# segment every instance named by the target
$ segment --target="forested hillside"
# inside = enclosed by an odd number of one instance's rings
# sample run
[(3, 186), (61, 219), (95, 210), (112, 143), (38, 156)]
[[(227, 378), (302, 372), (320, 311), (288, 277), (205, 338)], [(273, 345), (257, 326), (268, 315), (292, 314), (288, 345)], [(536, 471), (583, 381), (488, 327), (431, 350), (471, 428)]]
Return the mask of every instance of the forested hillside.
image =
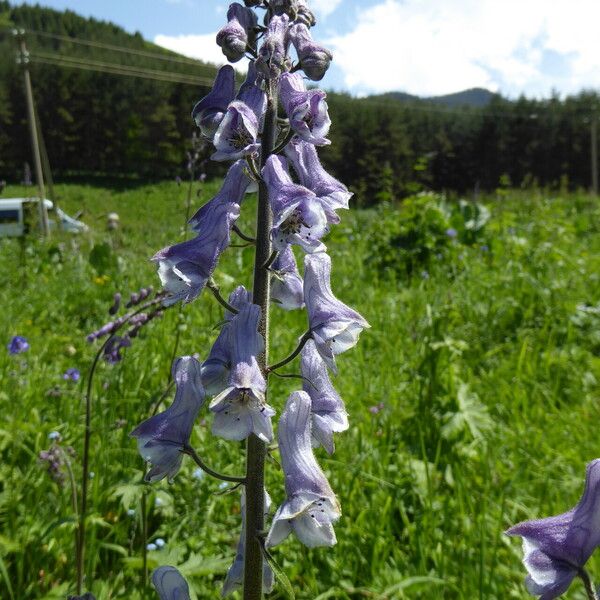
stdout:
[[(22, 77), (14, 60), (15, 42), (9, 28), (16, 25), (27, 30), (27, 43), (32, 56), (31, 69), (35, 96), (50, 161), (58, 178), (73, 174), (105, 174), (144, 178), (174, 177), (185, 167), (185, 149), (194, 127), (189, 115), (194, 102), (204, 94), (215, 73), (214, 67), (176, 55), (145, 41), (140, 34), (131, 35), (113, 24), (83, 18), (74, 13), (29, 6), (14, 7), (0, 0), (0, 179), (18, 180), (30, 155)], [(325, 164), (356, 191), (359, 204), (366, 205), (408, 192), (418, 186), (464, 192), (474, 188), (493, 189), (501, 184), (530, 185), (588, 187), (590, 182), (590, 120), (599, 99), (598, 93), (588, 92), (562, 100), (557, 98), (541, 101), (522, 99), (513, 102), (494, 95), (485, 107), (442, 106), (433, 99), (425, 101), (378, 97), (359, 99), (331, 93), (328, 100), (334, 125), (331, 135), (333, 145), (321, 151)], [(71, 43), (72, 37), (88, 40), (89, 44)], [(130, 48), (130, 52), (116, 51), (113, 46)]]

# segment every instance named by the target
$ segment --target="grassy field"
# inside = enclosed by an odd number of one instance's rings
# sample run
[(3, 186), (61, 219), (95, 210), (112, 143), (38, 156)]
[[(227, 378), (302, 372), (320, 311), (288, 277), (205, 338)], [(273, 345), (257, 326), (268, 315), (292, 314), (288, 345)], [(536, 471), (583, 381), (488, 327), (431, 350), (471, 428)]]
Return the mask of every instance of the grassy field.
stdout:
[[(519, 520), (561, 512), (572, 506), (582, 492), (585, 463), (599, 456), (600, 378), (600, 206), (587, 195), (504, 194), (485, 202), (492, 213), (483, 238), (470, 245), (453, 238), (411, 273), (379, 268), (371, 247), (397, 215), (398, 207), (349, 212), (327, 241), (334, 265), (333, 287), (337, 296), (361, 312), (371, 324), (357, 347), (339, 358), (339, 374), (334, 382), (350, 411), (351, 429), (336, 438), (337, 451), (331, 458), (319, 450), (318, 457), (342, 503), (343, 515), (336, 528), (338, 543), (335, 548), (307, 551), (292, 537), (274, 552), (301, 600), (422, 598), (473, 599), (527, 598), (519, 542), (502, 535), (505, 528)], [(74, 589), (73, 514), (69, 485), (57, 485), (37, 455), (50, 447), (49, 433), (59, 431), (63, 447), (73, 446), (72, 466), (76, 480), (81, 474), (84, 377), (97, 346), (86, 343), (85, 336), (105, 322), (114, 291), (128, 292), (159, 281), (148, 258), (158, 249), (183, 237), (185, 188), (167, 183), (119, 190), (77, 185), (58, 186), (63, 208), (71, 214), (81, 209), (93, 232), (83, 236), (55, 235), (50, 242), (0, 240), (0, 290), (2, 345), (0, 359), (0, 597), (16, 600), (63, 598)], [(89, 585), (99, 600), (142, 597), (142, 546), (162, 537), (167, 545), (148, 554), (150, 568), (162, 564), (179, 565), (199, 598), (217, 598), (224, 575), (234, 555), (239, 529), (239, 492), (224, 494), (217, 481), (194, 477), (194, 466), (187, 459), (174, 484), (141, 485), (143, 464), (128, 433), (144, 418), (167, 384), (177, 328), (180, 333), (178, 354), (207, 353), (222, 311), (207, 293), (181, 311), (173, 310), (149, 326), (115, 367), (102, 362), (95, 382), (87, 569)], [(210, 415), (204, 411), (193, 435), (193, 444), (214, 467), (232, 474), (242, 471), (243, 447), (210, 436)], [(303, 316), (273, 308), (272, 358), (285, 357), (305, 328)], [(216, 277), (225, 292), (248, 282), (253, 250), (231, 248)], [(272, 378), (271, 404), (280, 412), (294, 381)], [(267, 483), (275, 504), (283, 498), (282, 476), (276, 464), (268, 464)], [(4, 348), (14, 334), (27, 337), (31, 349), (13, 357)], [(105, 231), (105, 214), (118, 211), (122, 226), (118, 233)], [(89, 261), (92, 246), (109, 245), (104, 261)], [(62, 380), (69, 367), (78, 367), (84, 376), (79, 383)], [(141, 510), (143, 497), (148, 508), (148, 538), (143, 540)], [(250, 230), (253, 203), (243, 209), (242, 229)], [(582, 587), (575, 581), (569, 598), (584, 598)], [(197, 204), (209, 198), (217, 184), (208, 184)], [(25, 190), (9, 186), (3, 197), (17, 196)], [(600, 560), (590, 567), (600, 579)]]

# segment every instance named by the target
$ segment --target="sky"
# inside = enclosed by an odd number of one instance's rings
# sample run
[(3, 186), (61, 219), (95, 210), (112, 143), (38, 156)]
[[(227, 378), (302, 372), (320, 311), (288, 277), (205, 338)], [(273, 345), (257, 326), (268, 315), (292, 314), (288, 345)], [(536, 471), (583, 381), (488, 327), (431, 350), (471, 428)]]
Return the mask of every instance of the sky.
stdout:
[[(330, 48), (334, 55), (333, 63), (322, 84), (326, 88), (359, 96), (390, 91), (402, 91), (421, 96), (441, 95), (475, 87), (483, 87), (512, 98), (522, 95), (539, 98), (556, 93), (563, 96), (585, 89), (600, 88), (600, 36), (596, 31), (600, 17), (600, 2), (596, 0), (308, 0), (319, 20), (312, 32), (315, 39)], [(221, 64), (225, 59), (214, 41), (217, 30), (223, 25), (228, 2), (221, 0), (39, 0), (41, 4), (62, 10), (68, 8), (83, 15), (111, 21), (131, 32), (140, 31), (146, 39), (186, 55)]]

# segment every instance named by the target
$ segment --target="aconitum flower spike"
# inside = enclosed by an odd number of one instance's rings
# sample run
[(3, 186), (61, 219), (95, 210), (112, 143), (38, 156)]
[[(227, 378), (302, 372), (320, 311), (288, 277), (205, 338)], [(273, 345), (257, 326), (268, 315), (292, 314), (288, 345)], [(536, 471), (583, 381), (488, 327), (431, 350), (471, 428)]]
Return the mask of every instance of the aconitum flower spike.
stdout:
[(248, 176), (246, 170), (247, 166), (244, 160), (238, 160), (229, 169), (226, 175), (221, 188), (217, 194), (209, 201), (200, 208), (192, 217), (189, 222), (192, 226), (193, 230), (200, 233), (207, 231), (210, 227), (214, 227), (215, 215), (225, 205), (232, 203), (239, 206), (242, 202), (249, 187), (253, 184), (253, 180)]
[(565, 592), (574, 578), (600, 544), (600, 458), (587, 464), (584, 492), (577, 505), (572, 509), (557, 516), (522, 522), (508, 529), (506, 533), (511, 536), (521, 536), (523, 540), (524, 564), (529, 574), (525, 581), (528, 591), (533, 595), (539, 595), (542, 600), (552, 600)]
[(333, 57), (330, 51), (313, 41), (308, 27), (304, 23), (300, 22), (290, 27), (288, 35), (297, 52), (301, 67), (309, 79), (316, 81), (320, 81), (324, 76), (328, 68)]
[(286, 36), (289, 23), (289, 17), (285, 14), (278, 16), (273, 16), (269, 23), (266, 35), (259, 51), (259, 55), (256, 61), (256, 69), (260, 73), (267, 79), (277, 79), (281, 74), (284, 66), (287, 50)]
[(280, 307), (286, 310), (292, 310), (304, 307), (303, 282), (298, 270), (295, 257), (291, 246), (286, 246), (278, 255), (271, 267), (272, 276), (271, 279), (271, 297), (273, 301), (277, 302)]
[(137, 438), (139, 452), (145, 460), (151, 463), (152, 467), (145, 477), (145, 481), (154, 482), (167, 477), (169, 482), (172, 482), (181, 465), (183, 456), (182, 451), (188, 445), (194, 422), (200, 409), (204, 403), (205, 395), (200, 376), (200, 363), (190, 355), (175, 359), (172, 368), (173, 379), (177, 387), (175, 398), (171, 406), (163, 412), (153, 416), (141, 423), (130, 435)]
[[(201, 372), (201, 379), (205, 390), (208, 395), (213, 396), (218, 394), (228, 387), (228, 383), (231, 365), (231, 356), (229, 338), (230, 322), (234, 318), (234, 314), (226, 310), (225, 313), (225, 323), (222, 327), (217, 338), (212, 347), (207, 360), (202, 363)], [(239, 310), (251, 302), (251, 294), (242, 286), (238, 286), (230, 295), (227, 302), (233, 307)]]
[(256, 357), (264, 351), (264, 341), (258, 329), (261, 313), (260, 306), (247, 303), (231, 321), (228, 336), (231, 366), (227, 387), (211, 401), (210, 410), (215, 413), (212, 429), (214, 434), (230, 440), (242, 440), (252, 433), (265, 442), (271, 442), (273, 435), (271, 417), (276, 413), (265, 401), (266, 382)]
[(349, 426), (348, 417), (343, 401), (333, 386), (329, 378), (326, 365), (317, 350), (313, 341), (309, 340), (303, 348), (301, 356), (301, 373), (304, 379), (303, 389), (309, 396), (311, 400), (312, 433), (313, 445), (322, 445), (329, 454), (333, 454), (335, 447), (332, 434), (347, 430)]
[(279, 422), (278, 437), (281, 461), (285, 477), (286, 501), (280, 506), (275, 515), (266, 542), (268, 548), (280, 543), (293, 531), (301, 542), (309, 547), (324, 546), (332, 546), (337, 542), (332, 524), (341, 516), (340, 506), (324, 474), (314, 456), (311, 443), (311, 400), (306, 392), (298, 391), (291, 394)]
[(224, 116), (226, 109), (235, 96), (235, 75), (233, 67), (226, 65), (219, 69), (212, 88), (208, 95), (201, 99), (194, 107), (192, 113), (192, 117), (205, 137), (212, 139), (220, 124)]
[(262, 172), (263, 177), (268, 189), (269, 199), (273, 214), (273, 224), (271, 235), (275, 249), (282, 251), (289, 244), (299, 245), (308, 253), (325, 251), (326, 247), (320, 240), (328, 231), (326, 215), (315, 194), (306, 188), (293, 183), (287, 171), (287, 163), (284, 158), (272, 155), (267, 160)]
[(361, 331), (370, 326), (367, 321), (358, 313), (340, 301), (333, 295), (330, 284), (331, 266), (331, 259), (326, 253), (317, 253), (312, 255), (305, 255), (304, 292), (304, 297), (309, 319), (309, 325), (315, 345), (319, 353), (329, 368), (336, 372), (335, 355), (342, 353), (356, 345)]
[(254, 44), (255, 34), (254, 30), (257, 25), (257, 19), (256, 15), (252, 10), (237, 3), (232, 3), (229, 8), (227, 14), (228, 23), (217, 33), (216, 42), (221, 48), (224, 54), (230, 62), (236, 62), (243, 58), (246, 52), (248, 46)]
[[(243, 488), (241, 494), (241, 512), (242, 526), (236, 554), (234, 561), (227, 574), (221, 593), (222, 597), (226, 597), (243, 586), (245, 554), (246, 520), (246, 506), (245, 489)], [(266, 561), (263, 564), (263, 589), (264, 593), (271, 593), (274, 583), (274, 576), (272, 570)], [(271, 505), (271, 498), (265, 489), (264, 496), (264, 514), (266, 518), (269, 514)]]
[(202, 230), (196, 238), (165, 248), (156, 253), (152, 260), (159, 264), (158, 273), (165, 290), (169, 295), (163, 300), (163, 304), (167, 306), (179, 301), (190, 302), (198, 296), (216, 267), (221, 254), (229, 244), (231, 227), (240, 215), (240, 206), (234, 202), (219, 202), (212, 205), (205, 213)]
[(280, 98), (285, 111), (289, 118), (290, 126), (302, 140), (317, 145), (328, 145), (332, 142), (326, 138), (331, 125), (326, 100), (326, 94), (323, 90), (316, 89), (307, 91), (303, 77), (298, 73), (283, 73), (279, 80)]
[(345, 185), (326, 172), (320, 161), (315, 146), (295, 137), (285, 148), (286, 155), (292, 164), (300, 180), (301, 184), (315, 193), (323, 207), (329, 223), (334, 224), (339, 223), (340, 219), (335, 210), (349, 209), (349, 201), (353, 194), (348, 189)]
[(158, 594), (160, 600), (190, 600), (189, 586), (181, 574), (175, 567), (169, 566), (161, 566), (154, 570), (152, 574), (152, 582)]

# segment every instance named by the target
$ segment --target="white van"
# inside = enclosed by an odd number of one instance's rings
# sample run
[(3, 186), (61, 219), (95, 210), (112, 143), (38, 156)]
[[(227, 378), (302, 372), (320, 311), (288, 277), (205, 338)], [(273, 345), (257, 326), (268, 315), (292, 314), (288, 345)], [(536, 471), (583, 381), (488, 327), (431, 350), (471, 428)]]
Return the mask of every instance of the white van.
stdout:
[[(19, 237), (28, 233), (30, 228), (30, 223), (37, 217), (38, 205), (38, 200), (35, 198), (12, 198), (10, 199), (0, 199), (0, 237)], [(65, 213), (59, 208), (54, 208), (53, 202), (45, 198), (44, 203), (48, 212), (50, 229), (54, 231), (57, 227), (57, 218), (60, 223), (60, 228), (64, 231), (75, 233), (85, 232), (89, 230), (88, 226), (84, 223), (71, 217)]]

